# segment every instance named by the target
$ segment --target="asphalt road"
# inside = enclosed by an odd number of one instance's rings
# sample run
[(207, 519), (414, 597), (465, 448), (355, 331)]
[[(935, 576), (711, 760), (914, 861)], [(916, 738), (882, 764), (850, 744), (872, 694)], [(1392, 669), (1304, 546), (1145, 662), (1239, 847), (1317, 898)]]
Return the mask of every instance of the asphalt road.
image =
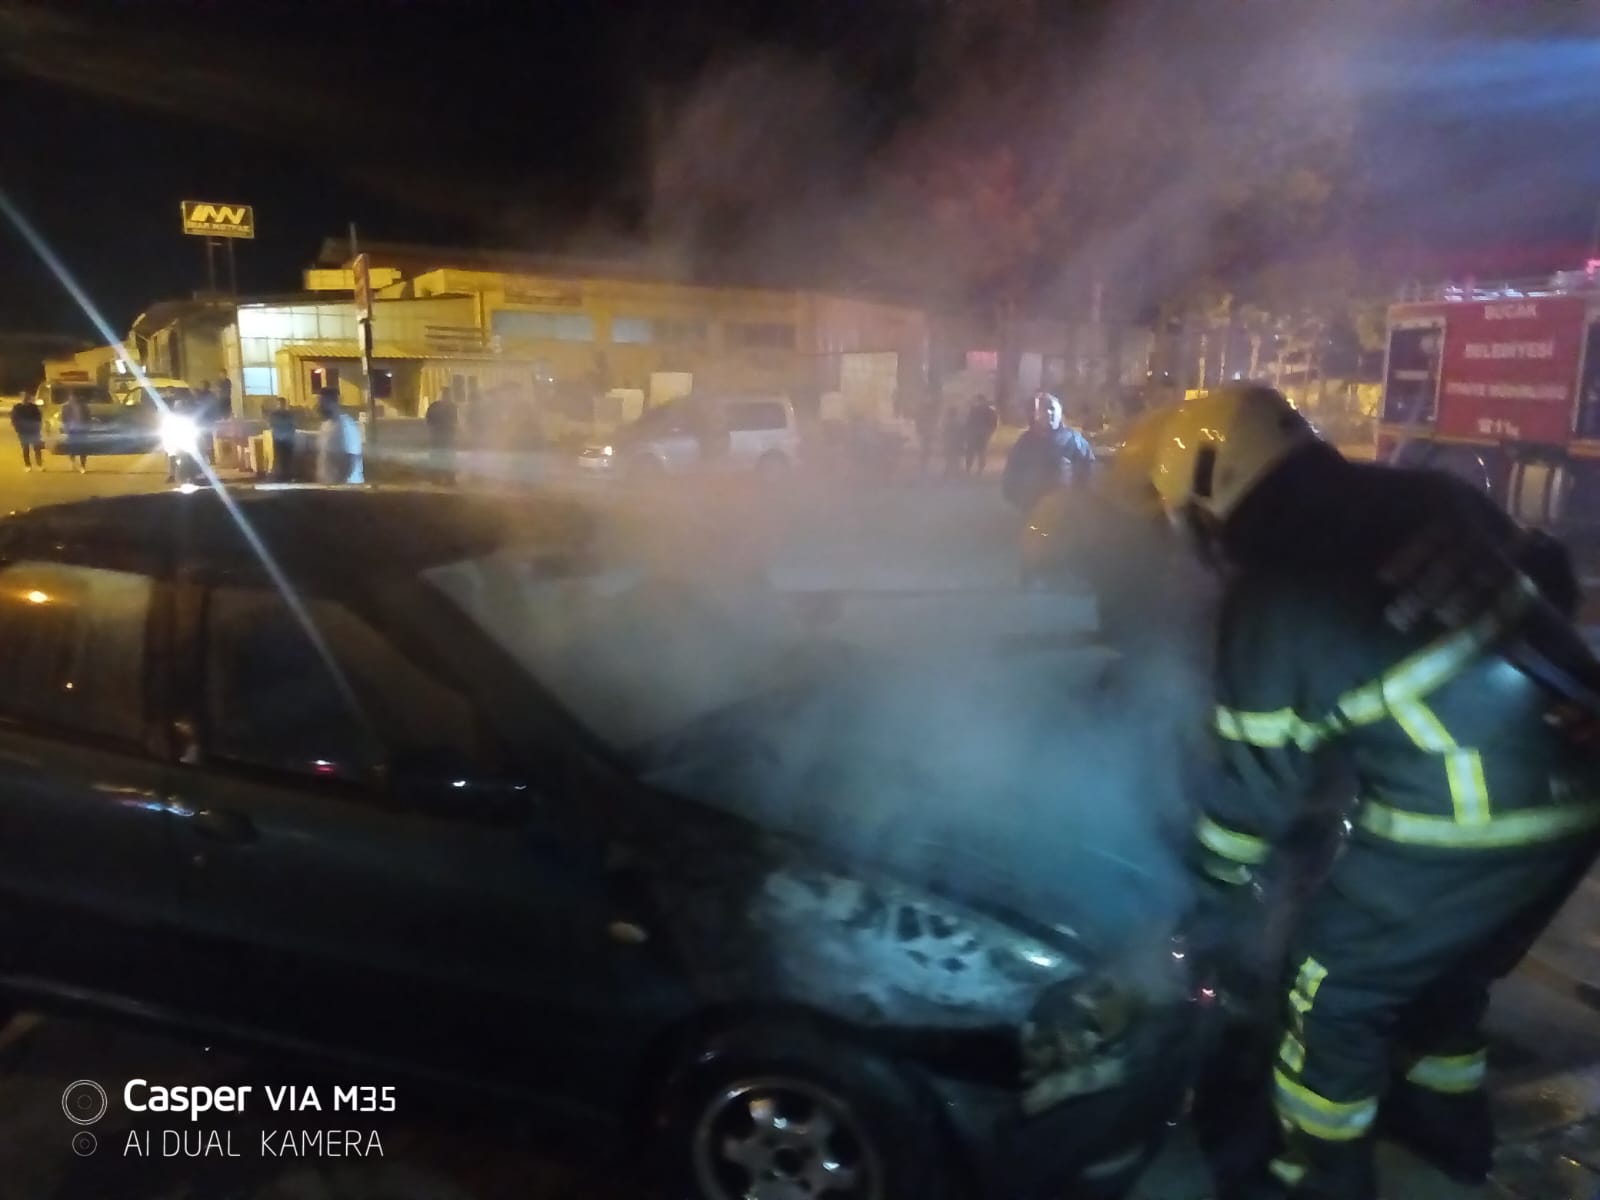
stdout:
[[(332, 1085), (393, 1081), (321, 1078), (303, 1065), (243, 1057), (95, 1022), (25, 1014), (0, 1031), (0, 1200), (621, 1200), (632, 1191), (609, 1164), (586, 1163), (569, 1148), (551, 1153), (504, 1113), (457, 1109), (413, 1085), (395, 1081), (395, 1112), (386, 1114), (274, 1113), (257, 1104), (245, 1114), (194, 1122), (125, 1110), (120, 1088), (133, 1077), (171, 1084), (250, 1083), (259, 1098), (268, 1083), (317, 1087), (326, 1110)], [(1492, 1016), (1494, 1085), (1506, 1140), (1495, 1184), (1480, 1193), (1464, 1193), (1390, 1151), (1385, 1152), (1387, 1194), (1407, 1200), (1437, 1200), (1474, 1195), (1500, 1200), (1592, 1200), (1600, 1187), (1600, 1018), (1592, 1002), (1600, 990), (1600, 885), (1591, 884), (1570, 905), (1528, 965), (1500, 988)], [(970, 618), (981, 621), (1014, 578), (1013, 521), (995, 497), (992, 480), (886, 488), (864, 495), (818, 494), (825, 520), (796, 521), (779, 510), (751, 510), (747, 492), (732, 491), (726, 515), (760, 511), (759, 533), (774, 540), (792, 587), (834, 587), (846, 582), (887, 593), (949, 589), (992, 593)], [(53, 456), (44, 472), (23, 473), (19, 461), (0, 459), (0, 510), (164, 487), (161, 460), (95, 459), (82, 477)], [(1139, 1192), (1140, 1200), (1201, 1200), (1209, 1187), (1180, 1131)], [(356, 1129), (365, 1155), (285, 1157), (262, 1150), (262, 1133), (295, 1128)], [(77, 1080), (100, 1081), (110, 1097), (109, 1113), (92, 1127), (78, 1127), (63, 1113), (64, 1092)], [(1092, 624), (1092, 611), (1080, 605), (1053, 615), (1076, 628)], [(198, 1138), (201, 1129), (229, 1135), (223, 1142)], [(1036, 606), (1014, 614), (1023, 622), (1038, 618)], [(861, 619), (871, 628), (877, 612), (869, 603)]]

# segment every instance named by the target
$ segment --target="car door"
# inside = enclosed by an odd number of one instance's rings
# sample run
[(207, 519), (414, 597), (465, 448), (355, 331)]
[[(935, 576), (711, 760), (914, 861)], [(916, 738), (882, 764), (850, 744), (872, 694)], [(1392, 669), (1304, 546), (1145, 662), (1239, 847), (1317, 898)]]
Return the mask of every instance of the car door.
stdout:
[(726, 405), (727, 422), (730, 433), (729, 465), (741, 469), (748, 469), (754, 466), (765, 448), (762, 430), (761, 412), (762, 406), (760, 402), (738, 401)]
[(678, 472), (690, 469), (700, 460), (700, 445), (693, 428), (692, 414), (685, 399), (681, 398), (644, 414), (637, 426), (644, 433), (650, 453), (670, 471)]
[(732, 463), (740, 468), (749, 469), (759, 464), (765, 455), (776, 451), (792, 461), (793, 455), (787, 440), (787, 407), (779, 400), (758, 399), (729, 404), (729, 425), (732, 432)]
[(108, 555), (101, 565), (62, 560), (55, 545), (11, 544), (0, 569), (0, 778), (0, 958), (9, 969), (68, 984), (162, 1000), (176, 964), (170, 960), (180, 909), (173, 821), (168, 800), (171, 772), (163, 730), (170, 589), (150, 571)]
[[(574, 1067), (544, 1043), (544, 1029), (563, 1029), (563, 1046), (575, 1050), (574, 1029), (602, 1009), (617, 982), (608, 976), (604, 868), (599, 841), (571, 836), (549, 806), (557, 776), (516, 776), (491, 755), (472, 704), (461, 691), (400, 652), (369, 620), (339, 598), (305, 594), (293, 606), (265, 581), (233, 579), (189, 592), (199, 661), (192, 749), (176, 791), (189, 815), (183, 837), (190, 860), (184, 896), (195, 935), (211, 947), (214, 1003), (284, 1033), (385, 1054), (420, 1055), (457, 1069), (543, 1073), (558, 1081)], [(509, 1018), (485, 1037), (485, 1014)], [(530, 1064), (527, 1044), (542, 1046)]]

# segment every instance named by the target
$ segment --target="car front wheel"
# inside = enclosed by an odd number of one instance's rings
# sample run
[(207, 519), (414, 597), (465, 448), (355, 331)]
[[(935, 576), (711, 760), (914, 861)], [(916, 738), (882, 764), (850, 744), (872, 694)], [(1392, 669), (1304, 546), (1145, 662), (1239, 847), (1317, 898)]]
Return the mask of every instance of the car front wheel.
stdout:
[(890, 1062), (845, 1041), (786, 1026), (751, 1026), (714, 1038), (668, 1082), (656, 1121), (658, 1177), (668, 1200), (890, 1200), (913, 1196), (923, 1200), (957, 1200), (965, 1194), (956, 1182), (956, 1164), (940, 1149), (949, 1145), (929, 1100)]

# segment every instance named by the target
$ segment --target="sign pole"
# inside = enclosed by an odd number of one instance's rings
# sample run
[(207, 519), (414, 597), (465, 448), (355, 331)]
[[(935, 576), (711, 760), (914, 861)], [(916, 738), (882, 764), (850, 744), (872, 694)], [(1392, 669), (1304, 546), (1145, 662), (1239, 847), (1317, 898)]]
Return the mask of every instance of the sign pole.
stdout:
[(359, 345), (364, 382), (364, 398), (368, 421), (368, 437), (371, 442), (377, 442), (377, 419), (375, 390), (373, 376), (372, 353), (373, 344), (372, 323), (373, 318), (368, 257), (359, 252), (356, 226), (353, 221), (349, 226), (354, 290), (354, 304), (356, 311)]
[(249, 205), (227, 204), (189, 200), (180, 203), (183, 232), (187, 235), (202, 237), (205, 243), (208, 296), (218, 294), (216, 258), (218, 242), (224, 239), (227, 243), (229, 283), (231, 295), (237, 296), (237, 274), (234, 241), (241, 238), (253, 239), (255, 235), (254, 209)]

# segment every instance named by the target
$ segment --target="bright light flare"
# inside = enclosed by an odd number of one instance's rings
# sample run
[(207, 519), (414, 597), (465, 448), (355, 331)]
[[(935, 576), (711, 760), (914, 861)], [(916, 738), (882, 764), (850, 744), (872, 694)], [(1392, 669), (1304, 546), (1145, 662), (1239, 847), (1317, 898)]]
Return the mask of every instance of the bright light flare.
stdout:
[(50, 597), (47, 593), (37, 590), (32, 590), (24, 594), (24, 598), (29, 602), (35, 604), (44, 604), (49, 602)]
[(183, 454), (193, 455), (197, 452), (199, 441), (199, 428), (194, 418), (176, 413), (168, 412), (162, 415), (160, 423), (160, 436), (163, 449), (167, 455), (172, 456)]
[[(321, 632), (312, 621), (300, 597), (209, 463), (195, 454), (195, 461), (214, 488), (214, 492), (245, 538), (326, 665), (341, 695), (354, 711), (360, 711), (362, 707), (341, 666), (334, 658)], [(16, 205), (4, 188), (0, 186), (0, 216), (4, 216), (39, 257), (108, 345), (118, 345), (121, 340), (62, 261)], [(164, 416), (174, 416), (162, 395), (155, 389), (146, 373), (136, 364), (131, 364), (140, 386)]]

